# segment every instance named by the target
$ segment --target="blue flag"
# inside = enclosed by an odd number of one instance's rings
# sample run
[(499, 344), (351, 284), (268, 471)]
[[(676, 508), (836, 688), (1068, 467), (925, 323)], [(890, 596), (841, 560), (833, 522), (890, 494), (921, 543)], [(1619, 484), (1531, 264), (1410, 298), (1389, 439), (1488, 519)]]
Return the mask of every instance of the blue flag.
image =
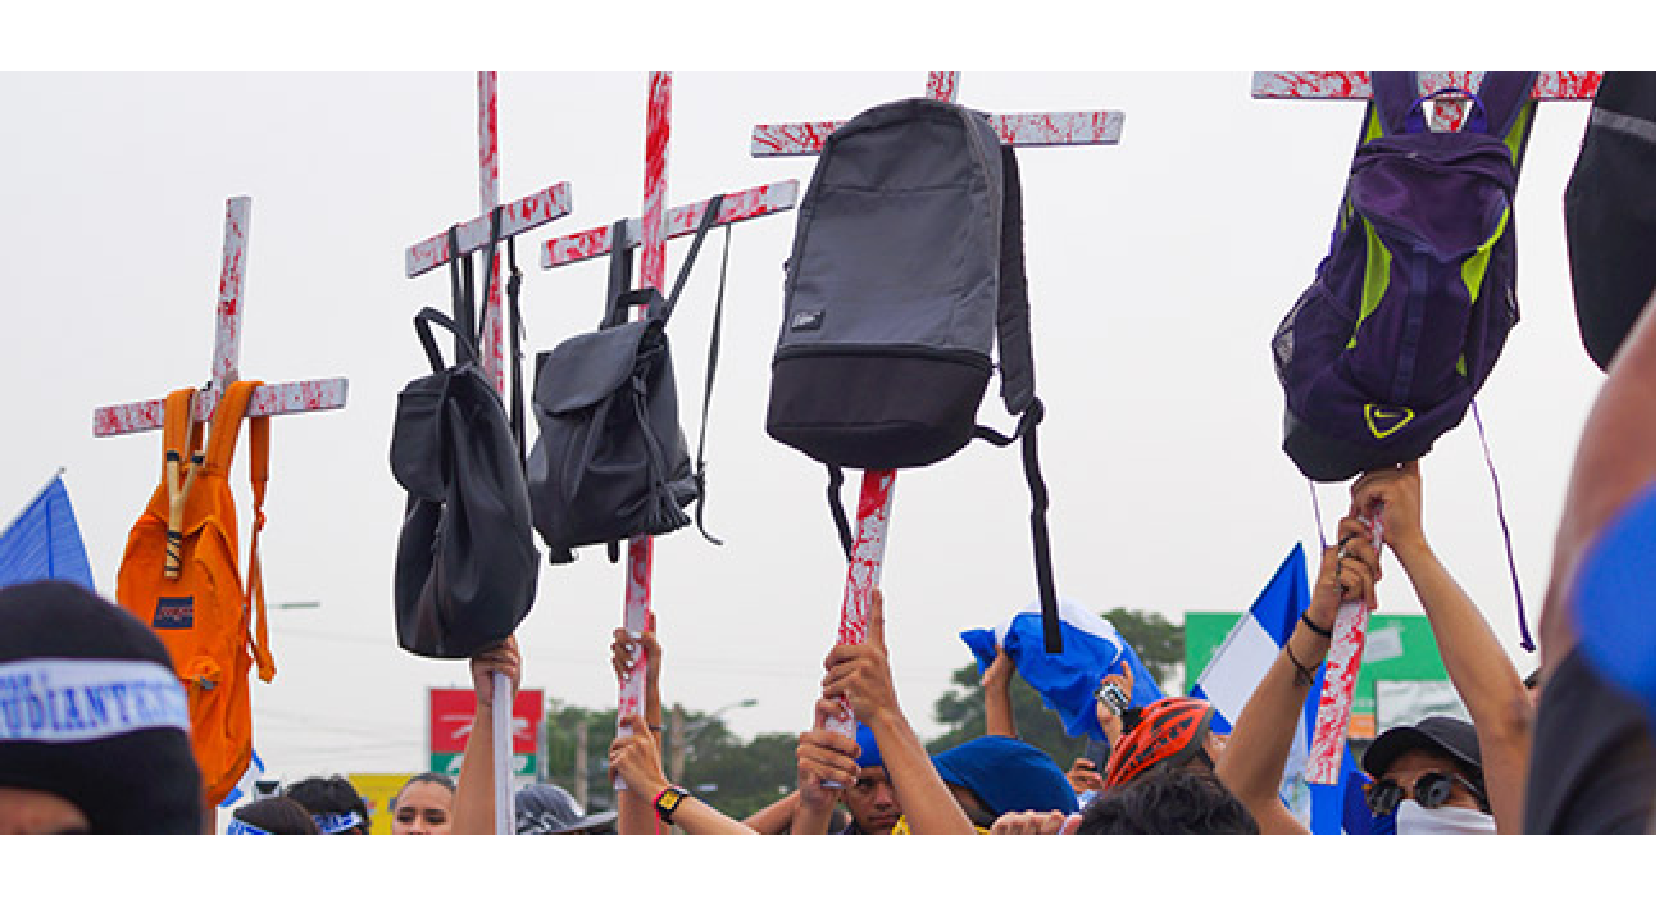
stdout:
[(1068, 736), (1086, 736), (1103, 742), (1106, 738), (1094, 714), (1095, 694), (1104, 675), (1120, 673), (1123, 661), (1128, 664), (1133, 683), (1130, 706), (1143, 706), (1163, 696), (1155, 680), (1134, 651), (1105, 618), (1068, 599), (1061, 599), (1058, 610), (1063, 641), (1063, 653), (1049, 655), (1044, 648), (1040, 603), (1036, 600), (998, 627), (964, 631), (959, 635), (975, 655), (981, 675), (994, 661), (998, 643), (1007, 652), (1020, 676), (1042, 697), (1043, 704), (1059, 715)]
[[(1215, 654), (1192, 688), (1191, 696), (1206, 699), (1216, 706), (1216, 727), (1228, 730), (1278, 655), (1310, 599), (1306, 559), (1302, 547), (1297, 543)], [(1316, 834), (1379, 833), (1364, 805), (1351, 806), (1349, 788), (1358, 780), (1357, 798), (1361, 804), (1361, 782), (1365, 779), (1355, 763), (1349, 747), (1344, 749), (1340, 782), (1331, 786), (1305, 784), (1301, 777), (1307, 762), (1324, 676), (1324, 666), (1320, 665), (1306, 701), (1300, 723), (1286, 763), (1283, 786), (1284, 803)]]
[(52, 579), (72, 581), (91, 591), (96, 591), (89, 561), (60, 471), (41, 492), (0, 535), (0, 588), (19, 583)]

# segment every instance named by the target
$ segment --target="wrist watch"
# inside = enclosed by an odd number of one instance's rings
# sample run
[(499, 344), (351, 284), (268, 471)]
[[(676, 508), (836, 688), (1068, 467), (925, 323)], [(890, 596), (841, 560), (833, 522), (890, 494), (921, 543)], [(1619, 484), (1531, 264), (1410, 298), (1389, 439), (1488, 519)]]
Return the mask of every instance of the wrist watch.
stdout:
[(654, 808), (663, 822), (672, 826), (675, 811), (683, 801), (691, 795), (688, 791), (681, 787), (673, 785), (669, 785), (658, 794), (654, 801)]

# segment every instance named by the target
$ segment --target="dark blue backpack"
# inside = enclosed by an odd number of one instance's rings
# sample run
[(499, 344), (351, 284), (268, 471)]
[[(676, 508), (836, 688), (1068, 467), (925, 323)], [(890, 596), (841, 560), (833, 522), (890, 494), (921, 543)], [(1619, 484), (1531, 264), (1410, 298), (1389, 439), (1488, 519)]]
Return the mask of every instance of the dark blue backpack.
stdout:
[(1514, 200), (1518, 174), (1536, 105), (1530, 97), (1536, 73), (1488, 72), (1472, 100), (1466, 125), (1458, 132), (1429, 133), (1421, 107), (1434, 97), (1418, 97), (1414, 72), (1376, 72), (1362, 137), (1353, 162), (1330, 252), (1320, 264), (1314, 280), (1279, 325), (1272, 342), (1276, 371), (1286, 395), (1283, 448), (1303, 474), (1314, 481), (1344, 481), (1371, 469), (1414, 460), (1429, 451), (1440, 435), (1459, 424), (1491, 371), (1519, 314), (1516, 296)]

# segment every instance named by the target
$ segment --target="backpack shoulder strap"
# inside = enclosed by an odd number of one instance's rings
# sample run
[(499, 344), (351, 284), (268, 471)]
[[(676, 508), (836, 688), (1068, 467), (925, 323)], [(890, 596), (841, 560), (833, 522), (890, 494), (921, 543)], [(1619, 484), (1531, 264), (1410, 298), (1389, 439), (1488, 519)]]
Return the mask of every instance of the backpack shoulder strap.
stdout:
[(1520, 117), (1526, 114), (1526, 110), (1534, 107), (1532, 96), (1538, 73), (1534, 71), (1487, 71), (1475, 94), (1484, 110), (1488, 134), (1505, 138), (1511, 133)]
[(270, 419), (267, 415), (248, 419), (249, 443), (249, 470), (253, 505), (247, 581), (247, 601), (253, 611), (253, 632), (249, 644), (261, 680), (268, 683), (275, 677), (276, 667), (269, 646), (267, 614), (263, 583), (262, 566), (259, 549), (260, 533), (265, 524), (264, 505), (269, 474), (269, 441)]
[(997, 347), (999, 353), (1002, 401), (1009, 412), (1020, 418), (1012, 438), (1001, 437), (983, 426), (978, 428), (979, 436), (1001, 447), (1020, 439), (1026, 478), (1031, 497), (1031, 529), (1039, 595), (1043, 612), (1044, 645), (1049, 654), (1063, 651), (1047, 523), (1048, 493), (1039, 468), (1036, 428), (1044, 415), (1044, 408), (1036, 396), (1022, 225), (1022, 192), (1014, 148), (1001, 144), (1003, 187), (1000, 280), (997, 315)]
[(171, 474), (182, 471), (185, 463), (197, 458), (201, 448), (202, 426), (194, 420), (195, 389), (182, 389), (169, 393), (164, 402), (162, 447), (163, 455), (163, 488), (172, 484)]
[(1022, 222), (1022, 191), (1016, 159), (1012, 146), (1001, 145), (1003, 184), (1001, 226), (1000, 282), (996, 321), (1001, 381), (1001, 397), (1009, 414), (1021, 415), (1028, 409), (1035, 396), (1035, 388)]
[(231, 383), (222, 394), (214, 410), (209, 430), (206, 457), (207, 467), (210, 472), (227, 473), (233, 459), (237, 439), (242, 421), (254, 390), (260, 383), (248, 381), (236, 381)]
[(1413, 71), (1370, 71), (1372, 98), (1365, 120), (1363, 143), (1381, 136), (1406, 133), (1424, 133), (1428, 129), (1416, 103), (1419, 99), (1417, 72)]
[(1536, 100), (1532, 97), (1538, 75), (1537, 71), (1489, 71), (1485, 75), (1477, 93), (1486, 121), (1485, 132), (1502, 139), (1510, 151), (1516, 170), (1521, 169), (1536, 111)]

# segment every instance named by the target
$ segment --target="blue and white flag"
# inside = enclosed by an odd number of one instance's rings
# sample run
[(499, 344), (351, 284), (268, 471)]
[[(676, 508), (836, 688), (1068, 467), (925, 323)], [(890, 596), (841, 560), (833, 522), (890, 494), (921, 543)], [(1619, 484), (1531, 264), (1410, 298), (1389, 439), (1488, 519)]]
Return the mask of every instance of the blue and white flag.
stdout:
[(1058, 655), (1045, 652), (1040, 601), (1034, 601), (1001, 625), (961, 632), (960, 636), (976, 657), (980, 675), (995, 661), (997, 644), (1006, 650), (1020, 676), (1042, 697), (1043, 704), (1059, 715), (1067, 735), (1106, 739), (1094, 713), (1095, 695), (1103, 676), (1120, 673), (1122, 663), (1127, 661), (1133, 681), (1130, 706), (1142, 706), (1162, 697), (1163, 693), (1136, 653), (1105, 618), (1068, 599), (1060, 599), (1058, 611), (1064, 651)]
[(89, 560), (60, 471), (39, 494), (0, 535), (0, 588), (19, 583), (54, 579), (75, 582), (90, 591), (96, 591)]
[[(1310, 600), (1306, 559), (1302, 548), (1297, 542), (1246, 614), (1241, 617), (1193, 686), (1191, 696), (1209, 700), (1216, 708), (1216, 728), (1228, 730), (1274, 662)], [(1316, 834), (1377, 833), (1365, 807), (1349, 805), (1348, 786), (1363, 779), (1348, 748), (1344, 750), (1341, 782), (1332, 786), (1306, 784), (1301, 777), (1306, 765), (1323, 682), (1324, 666), (1319, 665), (1285, 767), (1282, 794), (1291, 811)]]

